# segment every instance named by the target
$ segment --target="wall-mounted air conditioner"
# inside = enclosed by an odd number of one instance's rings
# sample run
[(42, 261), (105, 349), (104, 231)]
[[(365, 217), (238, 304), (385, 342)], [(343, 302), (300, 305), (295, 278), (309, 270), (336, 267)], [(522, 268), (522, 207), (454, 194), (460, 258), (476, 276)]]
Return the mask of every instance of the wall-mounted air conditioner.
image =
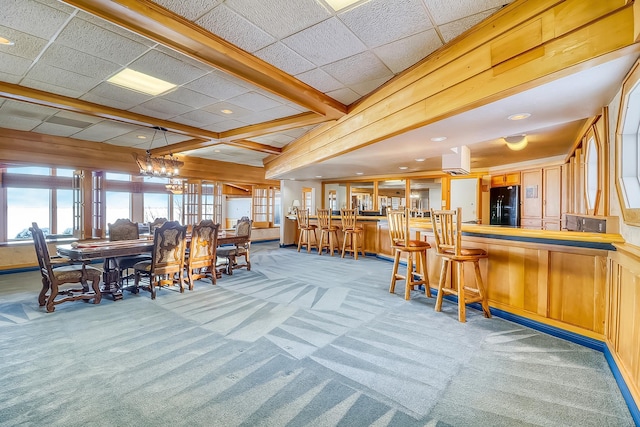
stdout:
[(451, 149), (454, 153), (442, 155), (442, 168), (443, 172), (453, 175), (465, 175), (470, 173), (470, 149), (466, 146), (459, 146)]

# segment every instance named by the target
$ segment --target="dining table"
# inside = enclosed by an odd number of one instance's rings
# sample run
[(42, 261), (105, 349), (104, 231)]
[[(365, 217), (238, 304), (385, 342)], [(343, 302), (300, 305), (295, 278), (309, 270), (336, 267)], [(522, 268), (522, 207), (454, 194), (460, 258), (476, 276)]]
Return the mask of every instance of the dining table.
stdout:
[[(147, 236), (139, 239), (114, 241), (96, 240), (90, 240), (60, 245), (57, 246), (57, 254), (72, 261), (88, 263), (100, 259), (104, 260), (103, 269), (103, 282), (100, 288), (101, 294), (110, 294), (115, 301), (123, 298), (122, 288), (120, 285), (120, 272), (110, 266), (114, 265), (109, 260), (116, 257), (138, 255), (152, 252), (154, 242), (152, 236)], [(218, 237), (217, 247), (242, 243), (246, 240), (246, 236), (237, 236), (231, 231), (224, 230)], [(190, 243), (190, 237), (188, 234), (186, 242)]]

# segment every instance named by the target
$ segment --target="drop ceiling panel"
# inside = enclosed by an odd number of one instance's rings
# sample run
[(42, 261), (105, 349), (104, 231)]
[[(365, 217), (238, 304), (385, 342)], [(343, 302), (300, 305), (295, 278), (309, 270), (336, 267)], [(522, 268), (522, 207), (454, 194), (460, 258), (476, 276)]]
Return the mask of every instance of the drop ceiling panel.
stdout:
[(466, 17), (451, 22), (440, 26), (439, 29), (445, 43), (451, 40), (480, 22), (499, 10), (499, 8), (495, 8), (490, 10)]
[(177, 85), (181, 85), (194, 80), (205, 75), (206, 71), (181, 61), (154, 49), (147, 52), (127, 66), (129, 68), (144, 73)]
[[(28, 70), (32, 63), (31, 60), (16, 56), (11, 55), (4, 52), (0, 49), (0, 72), (9, 74), (15, 76), (13, 80), (19, 80)], [(5, 80), (5, 77), (2, 78)]]
[(225, 0), (191, 0), (187, 1), (181, 0), (157, 0), (154, 2), (191, 21), (195, 21), (196, 20), (210, 10), (223, 2)]
[(299, 74), (296, 77), (300, 80), (317, 89), (322, 92), (327, 93), (342, 88), (344, 85), (326, 72), (320, 68), (315, 68), (315, 69)]
[(79, 128), (71, 126), (60, 125), (60, 124), (44, 122), (37, 126), (33, 130), (34, 132), (57, 136), (65, 137), (69, 137), (79, 132)]
[(73, 8), (64, 7), (67, 11), (60, 10), (60, 8), (54, 8), (39, 2), (29, 1), (13, 0), (10, 5), (3, 4), (0, 13), (0, 21), (2, 25), (20, 31), (45, 39), (52, 37), (69, 17)]
[[(104, 60), (95, 56), (78, 51), (62, 45), (54, 44), (47, 49), (42, 56), (36, 66), (41, 65), (46, 65), (75, 73), (95, 79), (103, 80), (109, 77), (121, 68), (118, 64)], [(32, 77), (30, 73), (27, 77)]]
[(165, 100), (177, 102), (191, 107), (197, 109), (213, 104), (219, 101), (218, 99), (205, 95), (183, 87), (179, 87), (161, 96), (160, 98)]
[(185, 155), (220, 161), (263, 167), (263, 159), (267, 157), (269, 154), (252, 151), (241, 148), (223, 144), (182, 153)]
[(150, 100), (131, 109), (131, 111), (153, 117), (168, 119), (172, 117), (177, 116), (192, 110), (192, 108), (179, 103), (159, 98), (155, 98)]
[(222, 132), (233, 129), (245, 126), (247, 124), (239, 120), (228, 119), (218, 123), (205, 127), (203, 128), (214, 132)]
[(42, 62), (37, 62), (30, 70), (27, 74), (26, 78), (59, 87), (71, 90), (80, 94), (84, 93), (99, 84), (101, 79), (90, 77), (68, 70), (55, 67)]
[[(134, 146), (133, 142), (125, 143), (112, 142), (111, 140), (125, 134), (135, 131), (139, 127), (125, 123), (115, 122), (105, 120), (95, 124), (90, 127), (76, 133), (72, 136), (78, 139), (99, 142), (107, 142), (117, 145)], [(139, 144), (139, 140), (134, 142)]]
[(289, 74), (294, 75), (314, 69), (315, 65), (280, 42), (276, 42), (254, 53), (256, 56), (284, 71)]
[(259, 111), (277, 107), (281, 105), (280, 103), (273, 99), (260, 94), (255, 92), (248, 92), (241, 95), (229, 99), (228, 102), (236, 105), (248, 110), (253, 111)]
[(0, 45), (0, 54), (7, 54), (31, 60), (35, 60), (47, 43), (48, 40), (38, 37), (0, 25), (0, 33), (3, 37), (15, 42), (14, 46)]
[(433, 27), (429, 19), (423, 0), (386, 0), (382, 1), (369, 1), (338, 15), (341, 21), (345, 23), (354, 34), (370, 48), (374, 48), (431, 28)]
[(318, 66), (325, 65), (351, 56), (365, 51), (366, 47), (340, 20), (334, 17), (320, 23), (283, 39), (283, 43), (308, 60)]
[(276, 39), (246, 19), (227, 7), (223, 4), (221, 4), (197, 20), (195, 23), (248, 52), (254, 52), (267, 46), (276, 41)]
[(148, 50), (149, 46), (96, 25), (83, 19), (78, 18), (74, 18), (62, 31), (55, 42), (76, 50), (96, 56), (108, 61), (124, 66), (134, 60)]
[(437, 25), (445, 24), (462, 18), (489, 10), (502, 7), (506, 2), (503, 0), (424, 0), (429, 10)]
[(322, 69), (339, 81), (347, 85), (357, 84), (366, 81), (385, 78), (390, 79), (394, 74), (372, 53), (368, 51), (352, 56), (322, 67)]
[(312, 26), (326, 19), (331, 17), (331, 13), (324, 7), (315, 0), (266, 0), (257, 2), (254, 0), (225, 0), (227, 5), (270, 34), (279, 39), (283, 38)]
[(216, 73), (209, 73), (185, 85), (186, 88), (206, 95), (217, 99), (224, 100), (239, 95), (248, 91), (246, 87), (232, 82), (231, 80), (222, 77)]
[(204, 127), (218, 123), (226, 120), (226, 118), (201, 110), (195, 110), (197, 111), (192, 111), (176, 116), (171, 119), (173, 121), (191, 126), (198, 127)]
[(114, 100), (126, 107), (122, 108), (128, 109), (147, 101), (152, 98), (152, 96), (138, 92), (126, 89), (122, 87), (109, 83), (103, 82), (91, 90), (88, 94), (98, 97), (97, 99), (102, 98), (106, 98)]
[(393, 42), (374, 49), (373, 51), (392, 72), (397, 74), (413, 65), (443, 45), (443, 44), (435, 30), (431, 29)]
[(328, 95), (346, 105), (350, 105), (352, 103), (356, 101), (360, 98), (360, 95), (351, 89), (344, 87), (337, 90), (328, 93)]

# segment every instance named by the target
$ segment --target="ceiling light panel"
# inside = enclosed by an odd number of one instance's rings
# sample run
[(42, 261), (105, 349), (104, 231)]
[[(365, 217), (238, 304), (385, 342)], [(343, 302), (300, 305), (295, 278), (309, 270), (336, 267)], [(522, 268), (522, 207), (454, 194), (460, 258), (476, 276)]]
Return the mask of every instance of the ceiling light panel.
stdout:
[(150, 95), (156, 96), (168, 91), (176, 87), (176, 85), (136, 71), (128, 68), (125, 69), (108, 79), (107, 81), (118, 86)]

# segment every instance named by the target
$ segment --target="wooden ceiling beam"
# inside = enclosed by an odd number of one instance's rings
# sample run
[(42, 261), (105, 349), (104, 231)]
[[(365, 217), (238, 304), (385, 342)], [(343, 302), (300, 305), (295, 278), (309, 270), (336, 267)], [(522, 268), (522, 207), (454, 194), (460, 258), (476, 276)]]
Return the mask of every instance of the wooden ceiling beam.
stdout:
[(278, 147), (261, 144), (253, 141), (245, 140), (235, 140), (231, 145), (237, 146), (255, 151), (261, 152), (269, 154), (282, 154), (282, 149)]
[(252, 138), (268, 134), (280, 132), (288, 130), (327, 122), (327, 119), (314, 113), (304, 113), (270, 121), (229, 130), (219, 134), (220, 141), (225, 142), (231, 142), (242, 139)]
[(299, 105), (328, 119), (336, 119), (346, 114), (348, 108), (341, 103), (260, 59), (235, 46), (223, 39), (199, 27), (191, 22), (148, 0), (63, 0), (68, 4), (153, 40), (202, 62), (212, 66)]

